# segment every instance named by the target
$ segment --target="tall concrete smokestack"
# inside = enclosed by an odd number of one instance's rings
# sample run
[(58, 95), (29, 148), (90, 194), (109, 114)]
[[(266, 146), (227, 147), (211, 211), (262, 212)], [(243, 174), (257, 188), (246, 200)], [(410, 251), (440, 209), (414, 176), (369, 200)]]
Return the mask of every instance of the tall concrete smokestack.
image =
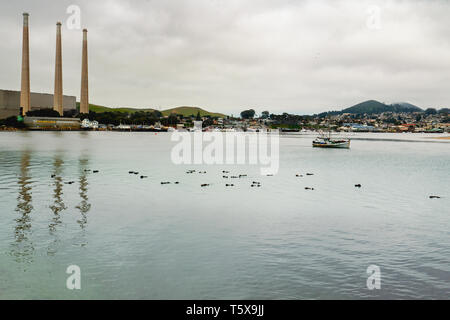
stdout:
[(31, 110), (30, 99), (30, 81), (29, 58), (29, 32), (28, 21), (29, 13), (23, 13), (23, 36), (22, 59), (22, 63), (21, 84), (20, 107), (22, 107), (22, 115)]
[(53, 109), (58, 112), (62, 117), (63, 113), (63, 94), (62, 71), (62, 60), (61, 27), (61, 23), (57, 21), (56, 38), (56, 46), (55, 69), (55, 76), (54, 99), (54, 105)]
[(80, 113), (84, 113), (85, 114), (89, 113), (89, 102), (88, 79), (88, 60), (87, 37), (87, 29), (83, 29), (83, 38), (82, 61), (82, 70), (81, 85), (80, 108)]

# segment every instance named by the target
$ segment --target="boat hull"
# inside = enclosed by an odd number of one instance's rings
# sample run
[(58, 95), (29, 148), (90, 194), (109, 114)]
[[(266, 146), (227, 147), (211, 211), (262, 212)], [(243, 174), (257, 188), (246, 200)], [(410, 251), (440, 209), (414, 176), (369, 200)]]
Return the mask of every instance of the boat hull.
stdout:
[(347, 149), (350, 148), (350, 141), (345, 141), (347, 142), (331, 143), (317, 143), (313, 142), (313, 147), (324, 148), (343, 148)]

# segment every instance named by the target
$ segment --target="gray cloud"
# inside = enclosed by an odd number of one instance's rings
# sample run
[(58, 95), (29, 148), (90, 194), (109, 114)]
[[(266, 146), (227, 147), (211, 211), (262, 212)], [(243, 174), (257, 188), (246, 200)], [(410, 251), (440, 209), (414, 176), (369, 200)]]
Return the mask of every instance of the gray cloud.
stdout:
[[(0, 58), (2, 62), (0, 77), (0, 88), (20, 89), (21, 14), (24, 10), (30, 13), (31, 86), (33, 91), (53, 92), (55, 21), (67, 21), (66, 8), (74, 3), (81, 8), (82, 27), (89, 28), (90, 102), (111, 106), (155, 107), (164, 108), (185, 105), (200, 106), (209, 110), (237, 114), (244, 108), (252, 107), (260, 112), (266, 109), (275, 112), (311, 113), (346, 107), (367, 99), (376, 99), (386, 102), (408, 101), (423, 107), (450, 106), (450, 46), (448, 17), (450, 13), (449, 1), (377, 1), (326, 1), (198, 0), (181, 1), (167, 0), (133, 1), (116, 0), (94, 1), (12, 1), (0, 4)], [(64, 93), (79, 97), (81, 61), (81, 30), (69, 30), (65, 27), (63, 31), (63, 59)], [(380, 9), (379, 29), (370, 24), (373, 5)]]

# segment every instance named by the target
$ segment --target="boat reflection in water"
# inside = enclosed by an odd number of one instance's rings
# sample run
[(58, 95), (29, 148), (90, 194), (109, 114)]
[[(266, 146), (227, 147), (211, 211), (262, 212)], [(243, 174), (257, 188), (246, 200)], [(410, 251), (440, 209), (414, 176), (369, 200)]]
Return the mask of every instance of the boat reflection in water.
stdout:
[(20, 175), (18, 180), (19, 190), (19, 194), (17, 198), (17, 206), (15, 211), (20, 215), (14, 220), (16, 223), (14, 231), (14, 241), (11, 253), (15, 258), (17, 262), (33, 262), (33, 254), (35, 250), (34, 246), (30, 238), (32, 231), (31, 217), (30, 215), (33, 209), (32, 200), (32, 182), (29, 168), (30, 164), (31, 153), (28, 149), (22, 152), (21, 160)]

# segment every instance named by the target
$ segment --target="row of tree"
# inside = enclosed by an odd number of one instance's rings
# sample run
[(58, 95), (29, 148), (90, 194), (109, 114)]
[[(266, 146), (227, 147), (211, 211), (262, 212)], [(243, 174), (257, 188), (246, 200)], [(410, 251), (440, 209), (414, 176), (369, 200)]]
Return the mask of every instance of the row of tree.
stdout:
[[(193, 120), (203, 120), (199, 112), (195, 115), (185, 116), (173, 113), (166, 117), (159, 111), (155, 110), (150, 112), (146, 111), (140, 111), (131, 113), (123, 112), (106, 112), (98, 113), (91, 111), (87, 114), (83, 115), (79, 115), (82, 120), (86, 118), (92, 121), (95, 120), (103, 124), (110, 124), (114, 125), (125, 124), (154, 125), (158, 122), (165, 126), (174, 126), (184, 120), (185, 123), (192, 123)], [(213, 118), (209, 116), (205, 116), (204, 124), (212, 124)]]
[[(215, 118), (208, 117), (201, 117), (199, 111), (196, 116), (192, 115), (186, 117), (180, 114), (170, 114), (167, 118), (159, 111), (155, 110), (150, 112), (146, 111), (140, 111), (131, 113), (125, 112), (106, 112), (98, 113), (91, 111), (87, 114), (77, 114), (76, 110), (63, 113), (65, 117), (72, 117), (79, 116), (82, 120), (86, 118), (92, 121), (95, 120), (103, 124), (110, 124), (114, 125), (125, 124), (134, 124), (153, 125), (158, 122), (165, 126), (173, 126), (179, 123), (183, 118), (188, 124), (195, 120), (203, 120), (203, 125), (206, 126), (212, 125)], [(274, 125), (285, 125), (289, 127), (298, 126), (298, 124), (305, 123), (316, 117), (323, 118), (340, 112), (328, 112), (313, 116), (303, 116), (284, 113), (279, 115), (275, 114), (270, 114), (269, 111), (263, 111), (259, 119), (265, 120), (270, 119)], [(52, 109), (41, 109), (27, 112), (26, 116), (51, 117), (60, 117), (59, 113)], [(23, 123), (15, 116), (7, 119), (0, 120), (0, 125), (16, 127), (23, 127)], [(448, 122), (449, 109), (445, 108), (438, 110), (432, 108), (428, 108), (422, 113), (424, 116), (440, 114), (447, 115), (447, 120), (443, 122)], [(254, 109), (249, 109), (241, 112), (240, 115), (242, 119), (251, 119), (255, 118), (256, 113)], [(356, 119), (367, 118), (367, 115), (357, 114), (352, 114), (349, 118)], [(392, 122), (400, 122), (404, 119), (392, 119)], [(423, 118), (419, 113), (416, 120), (418, 121)], [(376, 114), (372, 116), (376, 118)]]
[[(448, 108), (442, 108), (438, 110), (434, 108), (427, 108), (426, 110), (422, 111), (412, 111), (415, 113), (422, 113), (426, 115), (438, 115), (436, 114), (444, 115), (448, 115), (450, 109)], [(325, 118), (328, 116), (332, 116), (339, 115), (345, 113), (342, 111), (326, 111), (328, 112), (324, 112), (317, 114), (317, 117), (321, 118)], [(354, 113), (351, 115), (355, 115), (360, 118), (361, 117), (365, 116), (367, 114), (371, 114), (371, 113)], [(373, 113), (371, 115), (375, 115), (379, 113)]]

